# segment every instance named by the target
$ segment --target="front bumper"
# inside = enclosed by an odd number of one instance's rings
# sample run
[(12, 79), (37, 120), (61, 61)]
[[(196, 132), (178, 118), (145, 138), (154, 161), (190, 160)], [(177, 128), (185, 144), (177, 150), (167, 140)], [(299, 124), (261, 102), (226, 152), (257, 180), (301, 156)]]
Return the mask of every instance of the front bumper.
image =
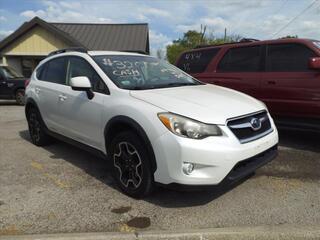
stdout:
[(206, 190), (210, 189), (214, 186), (225, 187), (231, 186), (236, 183), (239, 182), (249, 176), (257, 169), (261, 167), (271, 161), (277, 156), (278, 152), (278, 146), (276, 145), (271, 148), (255, 156), (245, 160), (238, 162), (224, 179), (217, 185), (192, 185), (188, 185), (173, 183), (164, 186), (171, 189), (188, 190)]
[[(228, 179), (228, 181), (236, 181), (246, 176), (255, 170), (273, 159), (276, 155), (277, 150), (276, 146), (278, 142), (278, 134), (276, 128), (272, 122), (273, 131), (269, 134), (259, 139), (242, 145), (239, 141), (226, 126), (221, 126), (225, 136), (215, 137), (210, 137), (200, 140), (195, 140), (176, 136), (170, 132), (163, 135), (153, 142), (153, 147), (157, 162), (157, 169), (154, 175), (155, 182), (167, 185), (172, 184), (192, 185), (196, 186), (203, 185), (217, 185)], [(183, 172), (182, 167), (185, 162), (194, 164), (194, 171), (188, 175)]]

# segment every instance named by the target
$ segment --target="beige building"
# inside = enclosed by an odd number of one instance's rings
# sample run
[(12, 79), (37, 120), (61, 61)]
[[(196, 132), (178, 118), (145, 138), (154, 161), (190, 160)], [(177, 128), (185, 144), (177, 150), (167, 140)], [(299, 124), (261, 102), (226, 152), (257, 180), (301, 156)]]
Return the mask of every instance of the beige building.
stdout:
[(107, 50), (130, 51), (143, 52), (149, 54), (149, 33), (147, 24), (100, 24), (78, 23), (50, 23), (36, 17), (22, 25), (13, 33), (0, 42), (0, 64), (9, 65), (27, 77), (29, 77), (36, 66), (43, 59), (51, 52), (59, 49), (71, 47), (82, 47), (91, 50)]

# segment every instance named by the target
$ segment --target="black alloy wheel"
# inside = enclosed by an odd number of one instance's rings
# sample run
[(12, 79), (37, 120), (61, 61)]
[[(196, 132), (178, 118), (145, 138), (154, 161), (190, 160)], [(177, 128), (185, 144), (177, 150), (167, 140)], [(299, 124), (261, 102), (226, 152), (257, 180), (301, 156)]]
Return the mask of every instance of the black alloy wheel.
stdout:
[(112, 170), (113, 176), (117, 184), (123, 192), (132, 197), (136, 198), (140, 198), (145, 196), (151, 193), (154, 185), (153, 176), (150, 165), (150, 158), (146, 149), (145, 143), (141, 140), (139, 136), (132, 132), (122, 132), (114, 138), (111, 144), (109, 153), (110, 153), (112, 164)]

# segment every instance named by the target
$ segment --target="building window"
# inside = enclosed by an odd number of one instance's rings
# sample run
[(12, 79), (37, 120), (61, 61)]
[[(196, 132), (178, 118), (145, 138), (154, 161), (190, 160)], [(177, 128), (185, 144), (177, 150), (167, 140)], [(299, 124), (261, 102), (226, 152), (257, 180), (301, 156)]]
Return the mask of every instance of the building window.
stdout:
[(22, 72), (23, 76), (28, 77), (30, 77), (32, 73), (36, 67), (39, 63), (44, 57), (30, 57), (28, 58), (22, 58), (21, 62)]
[(33, 69), (33, 63), (31, 59), (27, 59), (23, 58), (22, 61), (21, 65), (22, 67), (22, 74), (26, 77), (30, 77), (32, 73)]

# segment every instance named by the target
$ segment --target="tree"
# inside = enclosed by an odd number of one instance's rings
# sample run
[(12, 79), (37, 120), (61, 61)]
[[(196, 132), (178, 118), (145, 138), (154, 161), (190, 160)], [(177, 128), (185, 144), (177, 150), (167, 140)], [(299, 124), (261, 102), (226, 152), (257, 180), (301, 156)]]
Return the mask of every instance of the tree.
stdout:
[(293, 38), (298, 38), (298, 35), (289, 35), (285, 36), (280, 38), (280, 39)]
[(174, 40), (172, 44), (167, 45), (167, 58), (170, 63), (174, 64), (182, 52), (195, 48), (197, 46), (210, 44), (210, 45), (226, 43), (227, 42), (232, 42), (240, 40), (242, 38), (239, 36), (226, 36), (223, 38), (216, 38), (212, 33), (208, 36), (205, 35), (206, 29), (205, 25), (203, 28), (201, 25), (201, 31), (199, 32), (194, 30), (190, 30), (184, 33), (182, 38), (177, 39), (179, 40)]
[(184, 46), (179, 43), (174, 42), (174, 43), (167, 46), (167, 59), (170, 63), (174, 64), (181, 53), (189, 49), (190, 48), (188, 48)]
[(190, 30), (185, 33), (184, 33), (183, 37), (177, 40), (174, 40), (173, 43), (167, 46), (167, 58), (170, 63), (175, 63), (175, 62), (180, 54), (185, 51), (189, 49), (191, 49), (197, 46), (198, 45), (206, 43), (206, 38), (205, 38), (203, 33), (192, 30)]
[(156, 52), (156, 54), (157, 58), (162, 60), (165, 59), (165, 54), (163, 49), (158, 49)]

